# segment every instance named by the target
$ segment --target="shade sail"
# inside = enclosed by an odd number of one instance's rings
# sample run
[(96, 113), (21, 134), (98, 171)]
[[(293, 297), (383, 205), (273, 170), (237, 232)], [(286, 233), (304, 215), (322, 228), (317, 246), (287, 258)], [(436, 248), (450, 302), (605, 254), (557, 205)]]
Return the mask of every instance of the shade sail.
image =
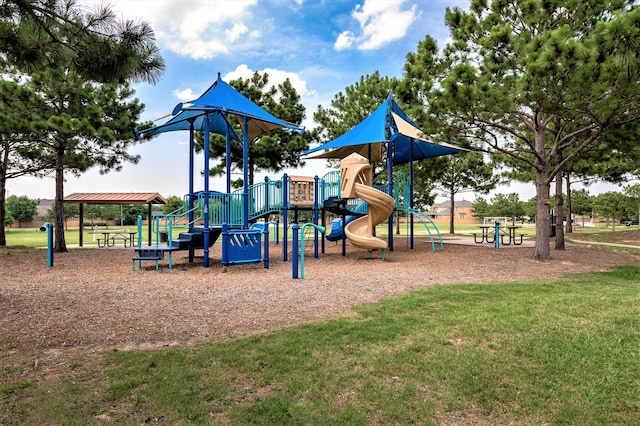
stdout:
[[(323, 145), (308, 150), (300, 154), (308, 158), (343, 158), (355, 151), (373, 161), (381, 161), (382, 144), (393, 142), (393, 165), (399, 165), (422, 159), (457, 153), (466, 149), (447, 143), (433, 141), (414, 124), (390, 96), (379, 107), (360, 123), (342, 135)], [(368, 152), (373, 153), (369, 158)]]
[(154, 136), (161, 133), (175, 131), (189, 130), (192, 122), (194, 126), (194, 130), (202, 131), (206, 128), (204, 126), (205, 118), (208, 118), (210, 132), (225, 135), (228, 129), (231, 138), (240, 141), (240, 139), (236, 133), (226, 120), (223, 114), (217, 111), (212, 112), (207, 115), (201, 110), (181, 110), (166, 122), (160, 125), (147, 129), (136, 129), (136, 133), (139, 138), (145, 136), (147, 137)]
[[(379, 145), (371, 150), (377, 152), (381, 158), (381, 144), (387, 141), (386, 130), (387, 104), (384, 102), (366, 118), (353, 128), (342, 135), (320, 146), (304, 151), (301, 155), (305, 156), (316, 153), (318, 154), (308, 158), (343, 158), (352, 153), (356, 152), (367, 158), (368, 145)], [(381, 159), (370, 158), (373, 161), (380, 161)]]
[(301, 132), (303, 128), (281, 120), (266, 111), (225, 82), (218, 75), (218, 79), (197, 99), (183, 104), (178, 104), (173, 111), (173, 117), (163, 124), (147, 129), (136, 131), (139, 136), (149, 136), (165, 132), (179, 130), (188, 130), (192, 121), (196, 130), (204, 130), (204, 117), (209, 115), (209, 131), (225, 135), (229, 128), (232, 138), (240, 140), (224, 117), (228, 114), (234, 114), (241, 126), (246, 118), (247, 124), (247, 140), (251, 141), (266, 132), (280, 128), (285, 128)]

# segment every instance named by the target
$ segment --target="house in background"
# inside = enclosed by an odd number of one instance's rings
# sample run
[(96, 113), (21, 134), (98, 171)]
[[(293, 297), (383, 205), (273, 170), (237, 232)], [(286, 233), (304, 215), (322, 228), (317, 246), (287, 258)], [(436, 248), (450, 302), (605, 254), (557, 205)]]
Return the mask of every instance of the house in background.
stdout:
[(40, 199), (37, 207), (37, 211), (35, 219), (34, 217), (34, 222), (38, 223), (42, 222), (46, 220), (48, 210), (52, 207), (54, 203), (54, 199)]
[[(457, 224), (483, 224), (483, 218), (473, 216), (472, 211), (473, 202), (464, 200), (454, 200), (454, 222)], [(449, 224), (451, 214), (450, 205), (450, 201), (446, 201), (441, 203), (433, 205), (430, 210), (430, 213), (435, 223), (440, 226)]]

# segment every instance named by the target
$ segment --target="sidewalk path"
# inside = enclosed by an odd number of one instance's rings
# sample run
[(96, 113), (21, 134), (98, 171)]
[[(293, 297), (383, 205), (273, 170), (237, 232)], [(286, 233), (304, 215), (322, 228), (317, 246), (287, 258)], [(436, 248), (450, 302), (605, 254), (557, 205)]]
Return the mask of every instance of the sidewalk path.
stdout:
[(617, 243), (612, 243), (602, 242), (583, 240), (571, 239), (567, 239), (567, 241), (574, 243), (580, 244), (593, 245), (599, 245), (615, 247), (627, 248), (631, 248), (640, 250), (640, 245), (623, 244)]

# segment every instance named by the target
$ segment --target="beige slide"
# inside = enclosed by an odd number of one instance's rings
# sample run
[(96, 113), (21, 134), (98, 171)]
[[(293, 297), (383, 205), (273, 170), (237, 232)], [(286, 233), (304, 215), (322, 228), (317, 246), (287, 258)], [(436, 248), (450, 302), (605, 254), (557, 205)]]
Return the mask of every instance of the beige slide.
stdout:
[(371, 187), (371, 167), (366, 158), (358, 154), (354, 153), (341, 161), (341, 198), (360, 198), (368, 204), (368, 214), (349, 223), (344, 229), (346, 236), (354, 246), (368, 250), (387, 249), (387, 241), (373, 235), (374, 228), (389, 218), (394, 208), (394, 199), (386, 193)]

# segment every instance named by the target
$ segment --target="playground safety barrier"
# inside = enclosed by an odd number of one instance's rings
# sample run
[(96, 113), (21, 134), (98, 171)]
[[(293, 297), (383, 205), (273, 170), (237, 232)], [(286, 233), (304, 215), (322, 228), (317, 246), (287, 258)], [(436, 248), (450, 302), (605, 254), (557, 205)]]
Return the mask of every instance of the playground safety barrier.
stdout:
[[(222, 223), (222, 264), (223, 266), (264, 262), (264, 269), (269, 269), (269, 243), (268, 239), (269, 229), (269, 223), (258, 223), (254, 224), (248, 229), (230, 229), (226, 223)], [(264, 255), (261, 254), (262, 242), (264, 242)]]

